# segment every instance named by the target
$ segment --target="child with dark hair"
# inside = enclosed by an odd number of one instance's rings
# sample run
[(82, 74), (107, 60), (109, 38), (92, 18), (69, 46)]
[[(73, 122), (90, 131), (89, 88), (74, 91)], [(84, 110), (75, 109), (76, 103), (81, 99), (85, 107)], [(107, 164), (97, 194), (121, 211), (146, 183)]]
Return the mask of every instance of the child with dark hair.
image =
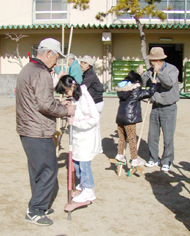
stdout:
[(157, 85), (156, 79), (153, 79), (151, 87), (147, 90), (141, 88), (142, 82), (141, 76), (133, 71), (131, 71), (124, 80), (120, 82), (116, 88), (117, 93), (119, 100), (120, 98), (120, 103), (117, 114), (116, 121), (118, 128), (119, 141), (118, 146), (118, 153), (115, 158), (119, 161), (126, 162), (126, 157), (124, 156), (124, 152), (126, 140), (127, 137), (129, 143), (131, 159), (132, 159), (131, 166), (139, 166), (144, 164), (137, 156), (136, 133), (136, 123), (142, 122), (141, 109), (140, 100), (145, 98), (149, 98), (153, 95), (156, 90)]
[(88, 200), (91, 201), (96, 199), (93, 189), (95, 185), (94, 184), (93, 176), (91, 168), (91, 162), (94, 157), (100, 153), (100, 136), (98, 130), (99, 114), (97, 110), (94, 102), (87, 89), (86, 85), (81, 85), (77, 84), (73, 77), (68, 75), (64, 75), (66, 76), (61, 77), (59, 82), (56, 88), (56, 92), (63, 94), (66, 94), (66, 97), (73, 97), (72, 105), (76, 105), (75, 116), (68, 118), (68, 124), (73, 126), (73, 151), (72, 156), (75, 168), (76, 175), (80, 180), (80, 184), (76, 186), (77, 191), (78, 190), (82, 192), (79, 195), (73, 198), (73, 202), (84, 202)]

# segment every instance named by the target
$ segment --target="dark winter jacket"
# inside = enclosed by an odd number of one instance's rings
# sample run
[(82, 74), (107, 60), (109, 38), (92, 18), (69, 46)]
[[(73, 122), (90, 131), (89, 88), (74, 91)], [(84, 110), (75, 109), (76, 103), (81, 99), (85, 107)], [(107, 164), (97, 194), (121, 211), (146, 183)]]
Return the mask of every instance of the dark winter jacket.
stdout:
[(118, 97), (120, 99), (120, 103), (116, 119), (116, 123), (120, 125), (124, 125), (135, 124), (141, 122), (142, 122), (141, 108), (140, 101), (141, 100), (145, 98), (150, 98), (155, 92), (157, 85), (153, 83), (149, 90), (146, 90), (142, 89), (139, 83), (136, 84), (129, 84), (124, 87), (120, 88), (116, 88)]
[(92, 67), (91, 67), (83, 73), (83, 80), (82, 84), (85, 84), (87, 88), (88, 91), (93, 99), (95, 103), (98, 103), (103, 101), (103, 93), (104, 91), (103, 86)]

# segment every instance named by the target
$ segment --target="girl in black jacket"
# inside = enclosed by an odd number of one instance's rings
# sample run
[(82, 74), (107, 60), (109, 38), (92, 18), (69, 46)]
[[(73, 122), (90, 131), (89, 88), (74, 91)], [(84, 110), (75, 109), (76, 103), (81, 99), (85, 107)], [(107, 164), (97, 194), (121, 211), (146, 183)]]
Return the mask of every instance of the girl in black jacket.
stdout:
[(145, 98), (149, 98), (153, 95), (156, 90), (157, 84), (156, 79), (153, 79), (151, 87), (147, 90), (141, 88), (142, 82), (141, 76), (133, 71), (131, 71), (127, 76), (124, 81), (120, 82), (116, 88), (117, 93), (119, 100), (120, 98), (120, 103), (116, 119), (116, 122), (118, 126), (119, 143), (118, 144), (118, 153), (115, 158), (119, 161), (126, 162), (125, 156), (123, 155), (125, 147), (126, 138), (128, 139), (129, 143), (131, 159), (132, 159), (131, 166), (137, 166), (145, 164), (137, 157), (136, 134), (136, 123), (142, 122), (141, 109), (140, 100)]

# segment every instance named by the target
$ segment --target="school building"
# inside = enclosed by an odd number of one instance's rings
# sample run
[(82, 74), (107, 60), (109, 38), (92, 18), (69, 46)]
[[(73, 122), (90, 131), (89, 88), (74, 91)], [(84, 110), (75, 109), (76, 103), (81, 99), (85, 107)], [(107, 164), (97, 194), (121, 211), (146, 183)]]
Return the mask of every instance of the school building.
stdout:
[[(131, 69), (135, 69), (138, 64), (142, 61), (140, 36), (134, 19), (128, 14), (118, 17), (114, 15), (110, 15), (105, 18), (103, 22), (96, 21), (95, 15), (99, 12), (105, 12), (113, 6), (117, 4), (117, 0), (90, 0), (90, 5), (89, 9), (82, 11), (74, 9), (72, 4), (67, 3), (67, 0), (18, 0), (14, 2), (12, 0), (0, 1), (1, 5), (0, 12), (0, 86), (9, 86), (10, 92), (14, 86), (10, 86), (13, 77), (14, 81), (21, 68), (15, 55), (16, 55), (17, 46), (22, 65), (24, 65), (29, 61), (28, 52), (35, 57), (35, 50), (40, 41), (47, 37), (55, 38), (64, 44), (64, 53), (67, 54), (71, 26), (73, 26), (73, 34), (71, 48), (71, 52), (75, 54), (79, 59), (87, 54), (93, 57), (95, 61), (94, 69), (107, 90), (112, 90), (115, 83), (125, 75)], [(147, 54), (152, 46), (160, 46), (164, 48), (165, 52), (168, 56), (167, 61), (177, 66), (180, 72), (179, 78), (179, 82), (185, 82), (185, 91), (190, 91), (190, 62), (190, 42), (189, 38), (190, 34), (190, 0), (183, 0), (177, 1), (165, 0), (157, 4), (159, 9), (163, 10), (168, 18), (163, 22), (158, 19), (147, 16), (140, 20), (143, 25), (146, 38)], [(7, 37), (7, 35), (26, 36), (19, 40), (19, 45), (13, 40)], [(142, 7), (147, 3), (143, 0), (139, 0)], [(168, 5), (172, 6), (172, 11), (165, 10)]]

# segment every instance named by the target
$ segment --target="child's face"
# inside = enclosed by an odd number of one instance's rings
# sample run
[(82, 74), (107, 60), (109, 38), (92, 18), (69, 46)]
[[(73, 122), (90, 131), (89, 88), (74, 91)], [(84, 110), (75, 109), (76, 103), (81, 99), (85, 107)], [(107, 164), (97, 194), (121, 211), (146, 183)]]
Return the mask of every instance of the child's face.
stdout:
[(65, 88), (65, 93), (66, 97), (72, 97), (73, 95), (74, 88), (74, 84), (69, 88)]

